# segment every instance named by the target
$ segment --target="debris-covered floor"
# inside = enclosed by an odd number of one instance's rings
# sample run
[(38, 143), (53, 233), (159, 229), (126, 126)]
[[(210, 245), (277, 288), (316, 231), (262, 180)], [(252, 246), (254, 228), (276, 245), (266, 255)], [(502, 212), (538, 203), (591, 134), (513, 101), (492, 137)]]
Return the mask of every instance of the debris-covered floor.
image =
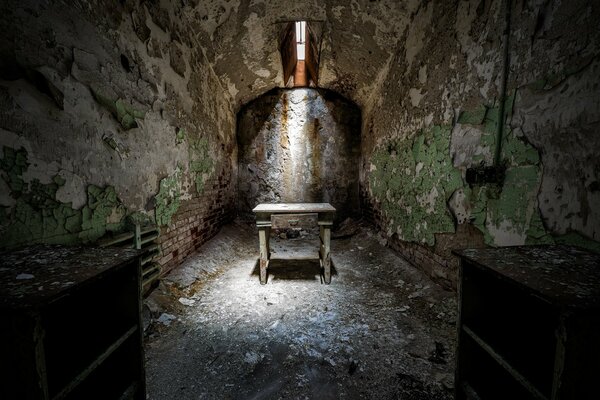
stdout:
[(452, 399), (456, 306), (455, 293), (445, 291), (386, 247), (381, 238), (368, 228), (354, 224), (346, 225), (346, 236), (332, 240), (332, 256), (335, 270), (331, 285), (322, 284), (317, 252), (318, 235), (304, 233), (296, 239), (272, 238), (273, 259), (267, 285), (260, 285), (257, 266), (258, 238), (253, 228), (240, 222), (225, 227), (196, 254), (169, 275), (145, 302), (148, 399), (350, 399), (361, 398), (384, 399)]

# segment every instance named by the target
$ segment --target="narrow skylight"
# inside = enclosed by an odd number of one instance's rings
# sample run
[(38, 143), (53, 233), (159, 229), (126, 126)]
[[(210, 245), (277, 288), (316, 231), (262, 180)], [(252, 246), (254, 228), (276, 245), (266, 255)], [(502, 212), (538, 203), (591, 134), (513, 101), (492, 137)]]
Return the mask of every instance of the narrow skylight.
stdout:
[(305, 60), (305, 48), (306, 40), (305, 36), (306, 32), (306, 21), (299, 21), (295, 23), (296, 33), (297, 58), (300, 62)]

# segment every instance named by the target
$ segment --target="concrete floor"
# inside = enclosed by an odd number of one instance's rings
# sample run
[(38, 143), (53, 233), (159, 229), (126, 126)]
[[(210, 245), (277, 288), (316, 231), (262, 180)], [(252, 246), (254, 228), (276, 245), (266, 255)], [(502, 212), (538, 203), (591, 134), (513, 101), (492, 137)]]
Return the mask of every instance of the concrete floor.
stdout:
[(147, 342), (146, 355), (148, 399), (452, 399), (456, 308), (455, 294), (442, 289), (384, 245), (383, 240), (367, 227), (357, 226), (353, 235), (332, 241), (332, 255), (335, 271), (330, 285), (322, 284), (317, 253), (318, 236), (312, 234), (295, 239), (272, 239), (273, 259), (267, 285), (260, 285), (257, 264), (258, 250), (257, 235), (252, 227), (239, 222), (225, 227), (194, 256), (170, 274), (146, 301)]

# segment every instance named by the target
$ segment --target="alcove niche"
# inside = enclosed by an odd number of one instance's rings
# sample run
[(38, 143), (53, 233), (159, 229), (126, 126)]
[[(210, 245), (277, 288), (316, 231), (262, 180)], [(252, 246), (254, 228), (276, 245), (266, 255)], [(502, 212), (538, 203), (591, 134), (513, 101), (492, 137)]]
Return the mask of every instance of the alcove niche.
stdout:
[(358, 106), (332, 91), (310, 88), (274, 89), (245, 105), (238, 114), (237, 123), (238, 157), (238, 212), (241, 217), (251, 218), (251, 209), (258, 203), (299, 202), (329, 202), (336, 208), (336, 223), (348, 217), (356, 217), (360, 214), (359, 195), (359, 174), (361, 111)]

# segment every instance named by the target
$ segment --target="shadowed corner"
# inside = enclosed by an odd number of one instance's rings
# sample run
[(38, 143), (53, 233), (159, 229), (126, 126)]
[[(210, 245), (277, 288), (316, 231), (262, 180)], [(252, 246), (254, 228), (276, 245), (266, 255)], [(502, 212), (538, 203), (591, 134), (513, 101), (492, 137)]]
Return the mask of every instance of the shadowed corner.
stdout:
[[(302, 259), (271, 259), (269, 263), (267, 282), (278, 280), (282, 281), (286, 280), (295, 281), (320, 281), (323, 285), (323, 269), (318, 258), (306, 258)], [(256, 277), (257, 283), (260, 283), (260, 259), (257, 258), (250, 276)], [(338, 276), (334, 261), (332, 259), (331, 264), (331, 277)]]

